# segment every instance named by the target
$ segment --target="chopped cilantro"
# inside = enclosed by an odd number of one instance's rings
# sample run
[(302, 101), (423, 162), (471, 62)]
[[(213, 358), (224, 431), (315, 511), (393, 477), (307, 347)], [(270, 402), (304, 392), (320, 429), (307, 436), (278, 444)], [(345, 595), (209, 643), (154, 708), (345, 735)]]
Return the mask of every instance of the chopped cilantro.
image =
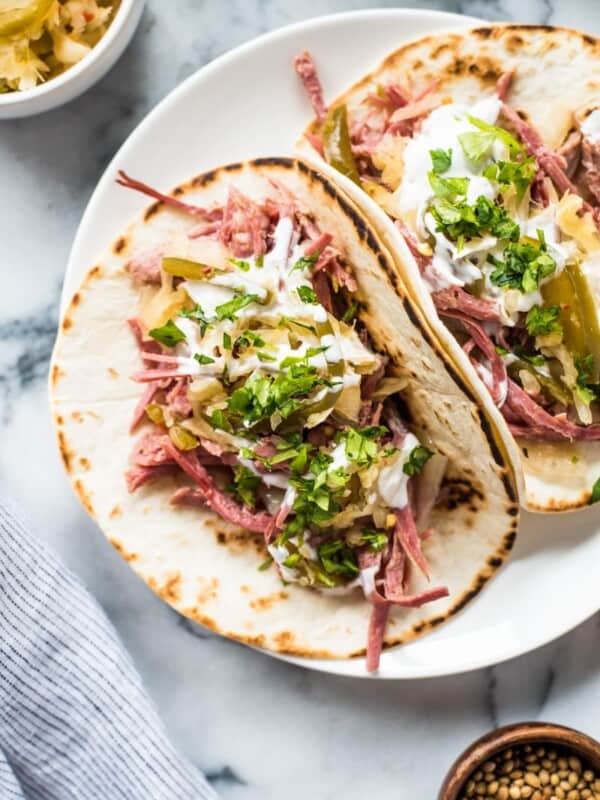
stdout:
[(381, 552), (387, 546), (388, 540), (388, 533), (368, 528), (361, 531), (362, 536), (361, 540), (361, 544), (366, 544), (373, 552)]
[(537, 172), (537, 166), (534, 157), (530, 157), (517, 161), (506, 162), (502, 160), (488, 166), (483, 172), (483, 176), (497, 183), (503, 189), (508, 188), (511, 184), (515, 186), (518, 200), (522, 199), (527, 189), (532, 182)]
[(272, 565), (274, 560), (271, 556), (270, 556), (257, 567), (258, 571), (265, 571)]
[(256, 494), (261, 482), (260, 476), (256, 475), (246, 466), (241, 465), (236, 467), (235, 466), (232, 486), (228, 487), (228, 491), (250, 507), (254, 509), (256, 502)]
[(361, 466), (371, 466), (378, 458), (380, 449), (376, 441), (389, 431), (385, 426), (372, 426), (361, 429), (356, 429), (350, 428), (343, 432), (342, 437), (345, 443), (346, 454), (349, 460)]
[(350, 323), (355, 318), (360, 307), (359, 303), (357, 301), (353, 301), (349, 306), (344, 313), (342, 317), (342, 321), (346, 323)]
[(207, 329), (212, 323), (211, 319), (207, 318), (202, 308), (199, 304), (196, 304), (194, 308), (189, 310), (183, 310), (179, 312), (179, 316), (193, 320), (197, 322), (200, 328), (201, 337), (202, 335), (203, 337)]
[(441, 232), (452, 241), (462, 243), (467, 240), (481, 237), (488, 233), (500, 239), (507, 239), (511, 241), (517, 241), (520, 233), (518, 224), (511, 219), (504, 208), (481, 195), (473, 205), (463, 201), (452, 203), (444, 199), (436, 200), (430, 208), (432, 214), (437, 223), (436, 229)]
[(250, 264), (248, 261), (235, 258), (228, 258), (228, 261), (243, 271), (248, 272), (250, 268)]
[(226, 350), (231, 350), (232, 348), (232, 342), (231, 337), (226, 331), (223, 335), (223, 348)]
[(302, 256), (297, 260), (293, 266), (291, 271), (299, 270), (301, 271), (308, 270), (312, 269), (318, 258), (320, 254), (320, 250), (308, 256)]
[(488, 154), (496, 138), (496, 133), (488, 131), (474, 131), (462, 133), (457, 136), (465, 156), (472, 162), (478, 162)]
[(446, 199), (454, 199), (466, 196), (469, 180), (468, 178), (444, 178), (432, 171), (428, 173), (429, 183), (436, 197)]
[(261, 351), (256, 354), (260, 362), (272, 362), (276, 361), (276, 357), (265, 352)]
[(320, 376), (315, 367), (304, 364), (295, 364), (276, 375), (264, 375), (258, 372), (253, 373), (244, 385), (234, 390), (228, 400), (227, 408), (229, 417), (234, 416), (239, 418), (245, 427), (251, 427), (277, 412), (285, 420), (302, 406), (302, 399), (310, 395), (316, 387), (332, 384), (327, 379)]
[(227, 418), (224, 411), (221, 409), (214, 409), (211, 414), (210, 423), (213, 429), (221, 429), (231, 433), (232, 428)]
[(417, 445), (410, 453), (408, 461), (403, 466), (403, 472), (410, 477), (421, 473), (426, 463), (434, 454), (434, 453), (421, 445)]
[(232, 348), (233, 354), (237, 357), (243, 349), (250, 347), (263, 347), (266, 343), (262, 337), (251, 330), (246, 330), (234, 340)]
[(500, 139), (508, 148), (511, 156), (523, 153), (523, 147), (518, 140), (507, 131), (497, 126), (493, 125), (471, 115), (467, 115), (468, 121), (478, 129), (488, 133), (493, 133), (495, 137)]
[(433, 149), (429, 154), (431, 159), (433, 172), (436, 174), (441, 174), (445, 172), (450, 168), (452, 161), (452, 149), (447, 150), (439, 149)]
[(600, 501), (600, 478), (598, 478), (593, 485), (591, 495), (588, 504), (592, 504)]
[(533, 353), (529, 353), (523, 346), (516, 344), (513, 349), (516, 356), (521, 359), (535, 366), (545, 366), (545, 359), (543, 355)]
[(589, 354), (575, 360), (575, 364), (577, 371), (576, 385), (575, 390), (578, 396), (584, 403), (588, 405), (600, 396), (600, 386), (596, 384), (591, 384), (590, 381), (595, 369), (595, 363), (593, 355)]
[(527, 314), (526, 319), (526, 324), (529, 334), (533, 336), (540, 335), (557, 334), (562, 334), (563, 330), (562, 325), (559, 319), (560, 307), (555, 305), (547, 307), (542, 307), (538, 305), (534, 305)]
[(175, 323), (170, 319), (166, 324), (160, 327), (151, 329), (149, 332), (150, 337), (168, 347), (173, 347), (177, 344), (185, 340), (185, 335)]
[(507, 355), (509, 352), (507, 348), (497, 345), (495, 345), (495, 351), (500, 355)]
[(317, 551), (320, 562), (328, 575), (339, 575), (349, 577), (357, 575), (359, 572), (355, 551), (342, 539), (332, 539), (318, 545)]
[(206, 364), (214, 363), (215, 359), (211, 357), (199, 353), (195, 353), (194, 358), (198, 363), (203, 365)]
[(556, 266), (556, 262), (546, 250), (545, 242), (541, 241), (539, 246), (527, 243), (511, 242), (504, 251), (504, 262), (489, 254), (488, 259), (495, 267), (489, 278), (492, 282), (500, 287), (518, 289), (526, 293), (534, 291), (538, 288), (543, 279), (554, 273)]
[(216, 319), (220, 321), (225, 320), (234, 321), (237, 319), (236, 314), (244, 308), (259, 299), (258, 295), (254, 294), (248, 294), (244, 295), (237, 295), (232, 300), (215, 307)]
[(317, 296), (312, 288), (308, 286), (301, 285), (296, 290), (302, 302), (306, 304), (311, 304), (315, 305), (318, 304)]
[(261, 253), (261, 254), (256, 257), (255, 259), (255, 263), (257, 267), (262, 268), (264, 264), (264, 254)]
[(305, 323), (303, 323), (293, 318), (285, 316), (281, 316), (279, 323), (279, 327), (288, 327), (292, 325), (296, 326), (309, 331), (314, 334), (316, 334), (316, 329), (315, 327)]

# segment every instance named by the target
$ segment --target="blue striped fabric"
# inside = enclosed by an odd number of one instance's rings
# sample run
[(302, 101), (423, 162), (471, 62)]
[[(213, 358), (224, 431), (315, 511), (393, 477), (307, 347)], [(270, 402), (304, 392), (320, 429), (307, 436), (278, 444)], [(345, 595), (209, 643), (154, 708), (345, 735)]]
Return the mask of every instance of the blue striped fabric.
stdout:
[(7, 800), (215, 800), (216, 796), (201, 774), (174, 750), (129, 658), (100, 608), (77, 580), (56, 557), (34, 538), (13, 506), (0, 493), (0, 799)]

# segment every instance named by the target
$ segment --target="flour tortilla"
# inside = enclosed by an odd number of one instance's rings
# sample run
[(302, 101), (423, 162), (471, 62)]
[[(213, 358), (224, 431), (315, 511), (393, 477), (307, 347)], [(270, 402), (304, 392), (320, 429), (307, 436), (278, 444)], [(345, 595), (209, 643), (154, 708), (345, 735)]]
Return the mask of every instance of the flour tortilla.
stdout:
[[(330, 107), (345, 103), (350, 114), (377, 85), (392, 82), (410, 85), (415, 94), (438, 80), (438, 86), (431, 95), (469, 105), (494, 92), (497, 79), (513, 69), (516, 73), (507, 99), (542, 136), (546, 145), (554, 150), (561, 144), (573, 126), (575, 114), (582, 115), (600, 104), (600, 40), (574, 30), (544, 26), (510, 25), (487, 25), (464, 32), (430, 36), (404, 46), (391, 54), (373, 71), (332, 103)], [(386, 215), (365, 193), (325, 164), (303, 137), (298, 144), (299, 151), (325, 171), (348, 192), (367, 214), (395, 257), (399, 277), (406, 285), (411, 296), (424, 311), (442, 345), (453, 357), (462, 374), (475, 381), (489, 412), (507, 440), (507, 447), (521, 466), (526, 481), (520, 481), (521, 502), (531, 511), (559, 511), (576, 509), (588, 503), (594, 482), (600, 475), (600, 443), (544, 443), (519, 439), (517, 451), (512, 435), (470, 362), (439, 317), (414, 261), (402, 237)], [(306, 132), (317, 133), (318, 125), (313, 121)]]
[[(111, 542), (153, 590), (184, 615), (223, 635), (274, 651), (312, 657), (347, 657), (364, 654), (370, 607), (359, 591), (347, 596), (334, 596), (293, 585), (283, 586), (275, 570), (257, 571), (266, 554), (261, 538), (243, 531), (207, 510), (170, 507), (168, 500), (179, 481), (168, 477), (128, 494), (123, 478), (134, 439), (127, 431), (141, 388), (128, 377), (140, 368), (139, 354), (124, 320), (136, 313), (139, 292), (133, 288), (124, 267), (133, 255), (194, 228), (195, 219), (155, 202), (115, 243), (90, 271), (64, 313), (51, 367), (50, 389), (57, 435), (64, 464), (77, 495)], [(468, 384), (453, 379), (453, 366), (433, 347), (428, 330), (399, 285), (390, 258), (355, 208), (331, 183), (301, 162), (288, 159), (264, 159), (244, 164), (234, 164), (200, 176), (174, 191), (201, 206), (224, 201), (230, 184), (259, 199), (276, 193), (270, 178), (286, 186), (336, 242), (355, 269), (364, 320), (378, 349), (389, 354), (408, 382), (404, 395), (414, 430), (450, 459), (446, 499), (434, 512), (435, 535), (423, 543), (434, 583), (449, 585), (450, 597), (416, 610), (393, 609), (386, 637), (386, 646), (403, 642), (434, 628), (462, 608), (479, 591), (504, 560), (514, 541), (518, 518), (514, 477), (500, 437)], [(424, 586), (417, 577), (411, 590)]]

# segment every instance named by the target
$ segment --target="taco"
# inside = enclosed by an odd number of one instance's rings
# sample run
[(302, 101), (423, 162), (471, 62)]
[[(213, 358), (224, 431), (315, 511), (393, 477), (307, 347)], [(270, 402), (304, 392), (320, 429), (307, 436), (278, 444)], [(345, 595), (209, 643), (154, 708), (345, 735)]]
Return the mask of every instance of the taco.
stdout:
[(513, 543), (518, 516), (514, 478), (503, 444), (467, 381), (453, 379), (452, 367), (436, 348), (419, 312), (397, 287), (391, 260), (357, 210), (330, 182), (300, 161), (288, 159), (266, 159), (227, 166), (199, 176), (167, 197), (121, 173), (120, 183), (157, 199), (91, 270), (65, 312), (53, 359), (50, 390), (63, 460), (78, 496), (116, 548), (150, 586), (181, 613), (227, 636), (275, 651), (321, 657), (347, 657), (367, 652), (367, 668), (377, 669), (381, 647), (408, 640), (435, 627), (463, 607), (499, 567)]
[(478, 376), (480, 390), (500, 412), (496, 416), (506, 435), (517, 439), (526, 480), (525, 504), (536, 511), (574, 509), (600, 497), (600, 327), (598, 322), (600, 251), (600, 41), (572, 30), (512, 25), (492, 25), (460, 33), (431, 36), (402, 47), (326, 109), (314, 67), (307, 53), (298, 58), (297, 68), (313, 98), (318, 118), (309, 128), (300, 149), (326, 159), (345, 188), (369, 214), (395, 256), (399, 273), (462, 372)]

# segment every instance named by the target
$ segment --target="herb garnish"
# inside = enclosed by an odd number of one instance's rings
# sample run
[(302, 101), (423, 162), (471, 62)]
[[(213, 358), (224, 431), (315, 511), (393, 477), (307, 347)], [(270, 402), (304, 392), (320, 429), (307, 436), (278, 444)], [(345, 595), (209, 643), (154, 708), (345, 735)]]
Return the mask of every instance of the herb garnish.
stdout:
[(215, 359), (206, 355), (198, 353), (195, 353), (193, 357), (199, 364), (204, 365), (206, 364), (215, 363)]
[(538, 288), (543, 279), (554, 273), (556, 267), (556, 263), (552, 256), (548, 253), (542, 232), (538, 230), (539, 242), (538, 246), (529, 243), (513, 242), (508, 245), (504, 252), (504, 261), (496, 258), (490, 254), (487, 260), (496, 267), (490, 276), (491, 282), (501, 287), (518, 289), (526, 293), (534, 291)]
[(255, 294), (247, 294), (243, 295), (237, 295), (231, 300), (225, 303), (215, 307), (216, 319), (219, 321), (228, 320), (233, 322), (237, 319), (236, 314), (244, 308), (255, 301), (259, 300), (259, 296)]
[(177, 325), (170, 319), (166, 324), (160, 327), (151, 329), (149, 332), (149, 336), (167, 347), (173, 347), (177, 344), (185, 340), (185, 335)]
[(443, 232), (448, 239), (457, 242), (460, 250), (466, 240), (477, 238), (489, 233), (499, 239), (518, 240), (520, 232), (518, 224), (510, 219), (505, 209), (481, 195), (473, 205), (463, 201), (452, 203), (443, 199), (435, 201), (430, 208), (431, 213), (436, 221), (436, 230)]
[(527, 314), (526, 319), (526, 324), (529, 334), (533, 336), (539, 335), (562, 334), (563, 330), (562, 325), (559, 319), (560, 307), (555, 305), (547, 307), (542, 307), (538, 305), (534, 305)]
[(421, 473), (426, 463), (434, 454), (434, 453), (422, 445), (418, 445), (411, 451), (407, 462), (403, 466), (403, 472), (410, 477)]
[(241, 465), (234, 468), (233, 483), (228, 487), (227, 491), (237, 497), (250, 507), (254, 509), (256, 502), (256, 493), (261, 484), (261, 478), (244, 465)]
[(318, 302), (316, 294), (312, 288), (306, 285), (302, 285), (296, 288), (297, 293), (303, 303), (308, 304), (316, 305)]
[(439, 174), (446, 172), (450, 168), (452, 161), (452, 148), (446, 151), (442, 149), (434, 149), (429, 152), (432, 163), (432, 168), (434, 173)]

